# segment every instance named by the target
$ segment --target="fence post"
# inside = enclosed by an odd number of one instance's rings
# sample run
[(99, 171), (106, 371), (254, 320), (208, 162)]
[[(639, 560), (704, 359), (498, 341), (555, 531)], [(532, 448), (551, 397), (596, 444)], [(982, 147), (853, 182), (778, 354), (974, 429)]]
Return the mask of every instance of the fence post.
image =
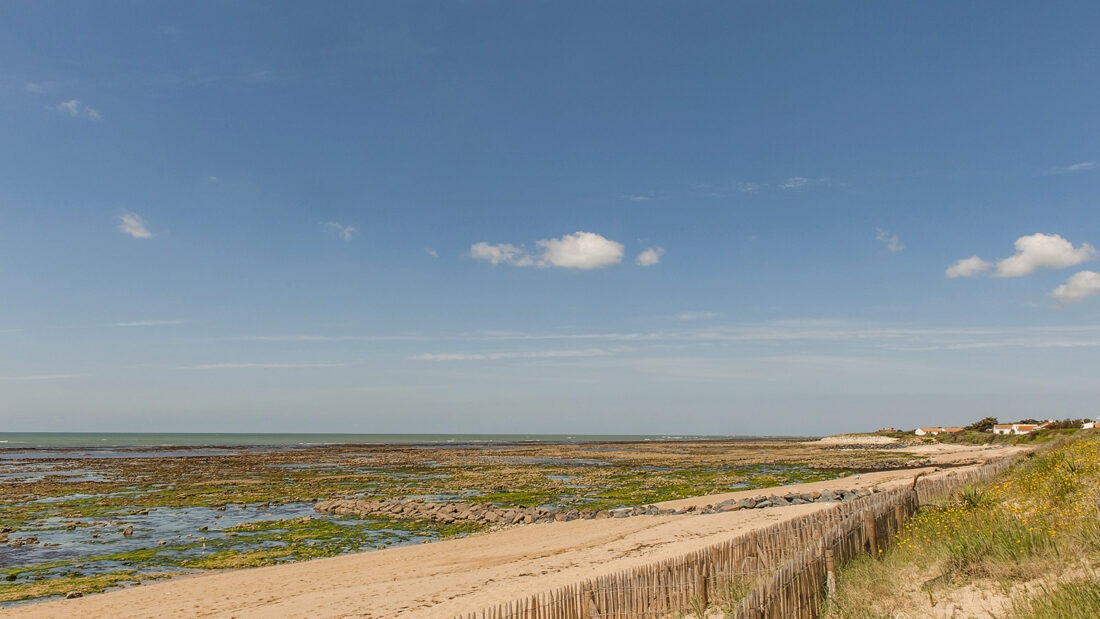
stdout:
[(899, 504), (895, 506), (895, 513), (897, 532), (900, 534), (903, 528), (905, 519), (904, 508)]
[(832, 549), (825, 549), (826, 575), (826, 581), (828, 594), (829, 598), (833, 598), (836, 593), (835, 563)]
[(696, 581), (695, 586), (696, 592), (700, 599), (703, 608), (709, 606), (705, 565), (701, 560), (697, 565), (696, 570)]
[(873, 511), (869, 511), (864, 513), (864, 528), (865, 536), (868, 541), (869, 547), (872, 557), (877, 557), (878, 549), (875, 516)]
[(581, 613), (582, 619), (598, 619), (599, 614), (590, 583), (586, 582), (583, 586), (582, 590)]

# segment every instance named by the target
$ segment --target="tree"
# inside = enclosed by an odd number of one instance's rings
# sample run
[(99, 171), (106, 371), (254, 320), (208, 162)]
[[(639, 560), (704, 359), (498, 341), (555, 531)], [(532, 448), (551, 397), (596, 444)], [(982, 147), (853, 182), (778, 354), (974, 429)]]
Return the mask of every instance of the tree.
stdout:
[(967, 426), (965, 429), (978, 432), (987, 432), (992, 431), (993, 427), (998, 423), (998, 419), (994, 417), (986, 417)]

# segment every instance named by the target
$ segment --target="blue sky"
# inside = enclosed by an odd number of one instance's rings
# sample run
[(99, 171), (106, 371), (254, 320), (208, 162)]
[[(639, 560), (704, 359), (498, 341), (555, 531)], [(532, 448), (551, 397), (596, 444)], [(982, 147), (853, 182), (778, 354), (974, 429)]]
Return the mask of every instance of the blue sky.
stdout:
[(971, 421), (981, 417), (1096, 417), (1100, 392), (1100, 208), (1100, 6), (1092, 2), (759, 2), (693, 3), (637, 2), (263, 3), (228, 2), (6, 2), (0, 8), (0, 420), (8, 430), (814, 434)]

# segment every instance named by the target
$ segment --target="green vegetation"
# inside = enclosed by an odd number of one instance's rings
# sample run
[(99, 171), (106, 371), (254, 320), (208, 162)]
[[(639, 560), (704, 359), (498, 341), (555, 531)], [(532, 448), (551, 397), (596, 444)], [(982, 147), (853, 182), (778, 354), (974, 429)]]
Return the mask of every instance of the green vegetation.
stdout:
[(62, 596), (72, 592), (78, 592), (82, 594), (99, 593), (108, 589), (134, 583), (167, 577), (171, 574), (143, 574), (139, 577), (130, 569), (92, 576), (81, 576), (59, 579), (45, 579), (27, 583), (0, 582), (0, 603), (54, 596)]
[(1018, 616), (1033, 619), (1090, 619), (1100, 616), (1100, 582), (1091, 579), (1079, 578), (1063, 582), (1050, 589), (1043, 588), (1038, 596), (1016, 602), (1013, 611)]
[[(224, 455), (191, 457), (166, 451), (165, 457), (57, 458), (45, 465), (33, 460), (8, 462), (13, 473), (25, 466), (29, 481), (0, 484), (0, 529), (13, 540), (33, 536), (78, 546), (84, 555), (63, 562), (33, 563), (38, 545), (24, 548), (27, 564), (0, 569), (6, 601), (74, 591), (90, 592), (148, 578), (148, 574), (267, 565), (468, 534), (484, 527), (470, 524), (388, 519), (278, 518), (281, 509), (299, 516), (316, 499), (344, 497), (403, 499), (408, 497), (493, 503), (505, 507), (550, 505), (564, 509), (602, 509), (651, 503), (700, 495), (834, 478), (853, 471), (911, 466), (916, 457), (886, 450), (834, 450), (795, 441), (720, 441), (498, 446), (490, 450), (474, 446), (430, 450), (406, 446), (329, 446), (305, 449), (244, 450)], [(137, 529), (124, 552), (116, 545), (129, 525)], [(181, 511), (191, 510), (187, 525), (173, 525)], [(139, 539), (146, 547), (130, 549)]]
[[(893, 546), (879, 557), (860, 556), (840, 571), (838, 594), (827, 602), (827, 616), (852, 618), (931, 614), (938, 603), (979, 604), (960, 612), (965, 616), (984, 615), (1031, 617), (1100, 616), (1096, 611), (1073, 614), (1072, 608), (1095, 609), (1100, 596), (1096, 583), (1076, 578), (1091, 574), (1090, 563), (1100, 559), (1100, 436), (1082, 432), (1073, 438), (1057, 440), (989, 484), (964, 488), (942, 505), (924, 508), (907, 523)], [(985, 601), (967, 601), (962, 593), (967, 586), (985, 591)], [(1065, 582), (1051, 580), (1053, 574), (1069, 576)]]

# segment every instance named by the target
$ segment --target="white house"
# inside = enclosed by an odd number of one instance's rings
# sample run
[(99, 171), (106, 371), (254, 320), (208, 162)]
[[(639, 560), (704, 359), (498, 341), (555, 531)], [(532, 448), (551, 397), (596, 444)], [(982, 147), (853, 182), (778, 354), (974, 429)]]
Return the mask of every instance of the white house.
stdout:
[(930, 435), (934, 436), (942, 433), (946, 433), (950, 434), (962, 432), (966, 429), (957, 427), (926, 427), (922, 428), (917, 428), (914, 433), (918, 436)]
[(1049, 420), (1040, 424), (1025, 424), (1021, 423), (1011, 424), (996, 424), (993, 429), (993, 434), (1010, 435), (1021, 435), (1028, 434), (1034, 431), (1044, 429), (1055, 423), (1055, 420)]

